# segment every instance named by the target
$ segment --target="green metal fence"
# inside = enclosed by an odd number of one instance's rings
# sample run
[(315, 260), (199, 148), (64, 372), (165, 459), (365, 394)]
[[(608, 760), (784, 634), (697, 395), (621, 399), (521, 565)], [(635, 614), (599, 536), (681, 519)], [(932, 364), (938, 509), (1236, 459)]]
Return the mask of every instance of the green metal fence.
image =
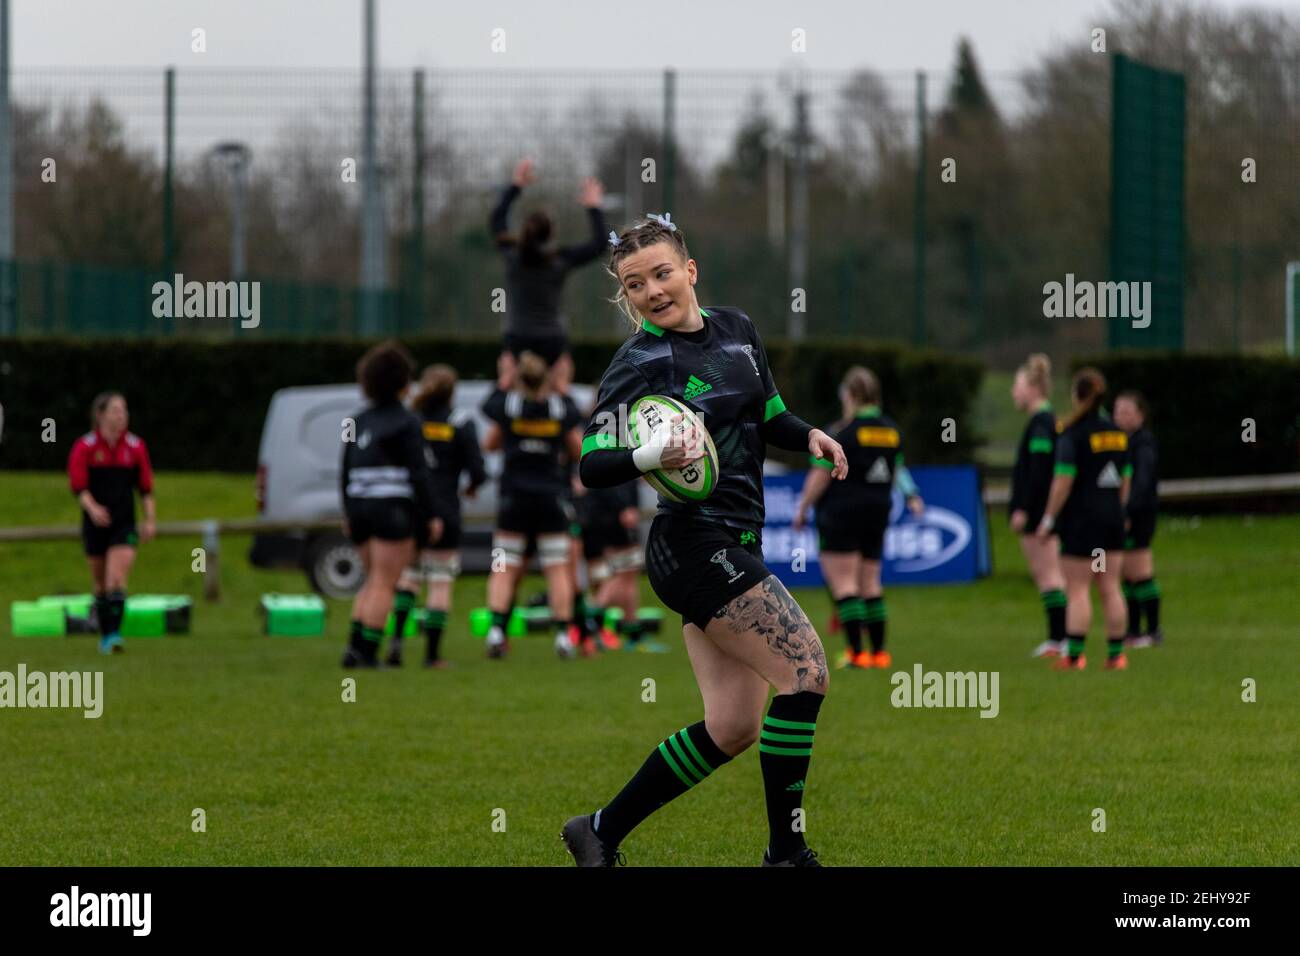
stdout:
[[(594, 172), (607, 184), (610, 223), (669, 207), (700, 264), (702, 302), (742, 305), (769, 336), (790, 331), (795, 286), (808, 302), (800, 323), (809, 336), (890, 339), (970, 352), (1000, 362), (1037, 348), (1061, 353), (1106, 347), (1107, 330), (1098, 320), (1043, 318), (1043, 286), (1068, 274), (1104, 280), (1109, 270), (1110, 61), (1097, 55), (1068, 68), (985, 75), (979, 97), (959, 92), (956, 74), (806, 71), (802, 73), (684, 72), (381, 71), (378, 96), (388, 272), (381, 322), (391, 333), (481, 334), (498, 326), (491, 299), (504, 276), (486, 230), (486, 215), (516, 158), (535, 156), (542, 174), (517, 211), (543, 206), (554, 212), (562, 241), (580, 239), (585, 223), (575, 195), (580, 177)], [(12, 325), (0, 335), (349, 335), (357, 331), (361, 188), (344, 171), (360, 153), (360, 77), (352, 71), (19, 69), (13, 75), (18, 263), (12, 268)], [(1285, 263), (1300, 258), (1300, 96), (1269, 68), (1243, 57), (1187, 77), (1187, 222), (1184, 343), (1189, 348), (1258, 348), (1282, 342)], [(153, 314), (153, 284), (180, 272), (189, 281), (229, 281), (232, 225), (230, 178), (213, 159), (213, 146), (234, 140), (247, 146), (246, 279), (260, 282), (261, 320), (256, 330), (222, 319), (159, 318)], [(610, 280), (596, 263), (571, 276), (564, 303), (573, 334), (596, 336), (620, 328)], [(807, 191), (806, 265), (795, 275), (792, 219), (799, 190)], [(1243, 192), (1235, 174), (1243, 154), (1257, 157), (1266, 173)], [(42, 181), (42, 156), (58, 161), (57, 182)], [(1300, 56), (1285, 62), (1300, 76)]]

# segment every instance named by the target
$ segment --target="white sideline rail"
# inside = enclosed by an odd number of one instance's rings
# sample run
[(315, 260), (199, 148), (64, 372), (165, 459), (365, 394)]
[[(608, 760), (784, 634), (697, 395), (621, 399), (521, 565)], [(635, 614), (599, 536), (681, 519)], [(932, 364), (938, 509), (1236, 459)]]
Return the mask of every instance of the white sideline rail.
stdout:
[[(157, 537), (199, 537), (205, 552), (205, 595), (209, 601), (220, 597), (220, 534), (287, 532), (301, 530), (341, 530), (340, 518), (305, 521), (271, 521), (254, 518), (235, 519), (161, 522), (156, 525)], [(1158, 484), (1161, 501), (1184, 501), (1202, 499), (1300, 493), (1300, 473), (1218, 478), (1165, 480)], [(0, 542), (80, 540), (80, 525), (57, 526), (23, 526), (0, 528)], [(1009, 500), (1010, 486), (986, 487), (983, 498), (986, 505), (1005, 505)], [(654, 513), (643, 510), (643, 517)]]
[[(1161, 501), (1179, 501), (1221, 497), (1245, 497), (1273, 494), (1300, 493), (1300, 472), (1271, 475), (1236, 476), (1217, 478), (1163, 480), (1157, 485)], [(156, 530), (158, 537), (187, 536), (202, 536), (210, 534), (269, 533), (302, 530), (341, 530), (341, 520), (337, 518), (308, 521), (271, 521), (254, 518), (158, 522)], [(38, 541), (79, 540), (81, 535), (80, 525), (20, 526), (0, 528), (0, 541)], [(984, 503), (988, 505), (1003, 505), (1009, 502), (1010, 485), (997, 485), (984, 489)], [(655, 512), (642, 510), (645, 516), (651, 516)]]
[[(1246, 497), (1277, 494), (1300, 493), (1300, 473), (1286, 473), (1273, 475), (1258, 475), (1195, 479), (1174, 479), (1161, 481), (1157, 484), (1160, 501), (1186, 501), (1200, 499)], [(1006, 505), (1010, 498), (1010, 485), (1001, 485), (986, 488), (983, 496), (985, 505)]]

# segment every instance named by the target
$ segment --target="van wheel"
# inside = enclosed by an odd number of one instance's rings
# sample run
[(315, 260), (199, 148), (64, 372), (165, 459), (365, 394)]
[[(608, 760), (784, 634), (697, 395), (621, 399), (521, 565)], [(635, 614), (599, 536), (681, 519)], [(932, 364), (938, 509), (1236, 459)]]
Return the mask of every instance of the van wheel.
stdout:
[(341, 534), (327, 534), (315, 538), (308, 547), (306, 559), (306, 570), (310, 584), (315, 591), (333, 598), (350, 598), (359, 591), (366, 575), (359, 555), (351, 542)]

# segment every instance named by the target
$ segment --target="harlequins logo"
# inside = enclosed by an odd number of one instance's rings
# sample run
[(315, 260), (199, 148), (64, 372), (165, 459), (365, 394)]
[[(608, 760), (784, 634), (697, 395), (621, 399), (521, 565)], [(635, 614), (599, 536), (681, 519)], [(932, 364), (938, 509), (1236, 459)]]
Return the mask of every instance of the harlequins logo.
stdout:
[(735, 566), (728, 560), (725, 549), (721, 549), (711, 556), (711, 562), (722, 565), (725, 571), (729, 576), (728, 583), (735, 582), (744, 572), (737, 572)]
[(743, 531), (740, 536), (740, 543), (742, 546), (754, 543), (756, 539), (755, 533), (751, 531)]
[(711, 385), (702, 381), (695, 376), (691, 375), (685, 388), (683, 393), (684, 399), (691, 400), (699, 395), (712, 389)]
[(748, 357), (754, 369), (756, 375), (761, 377), (753, 351), (753, 346), (747, 344), (742, 346), (742, 350)]

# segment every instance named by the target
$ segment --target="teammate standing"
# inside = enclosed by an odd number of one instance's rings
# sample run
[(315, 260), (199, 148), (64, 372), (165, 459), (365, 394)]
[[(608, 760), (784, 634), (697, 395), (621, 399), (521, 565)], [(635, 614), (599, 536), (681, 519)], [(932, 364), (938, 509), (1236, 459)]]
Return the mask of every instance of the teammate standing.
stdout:
[[(394, 604), (395, 627), (386, 664), (399, 667), (405, 623), (415, 603), (421, 578), (427, 578), (428, 584), (424, 631), (426, 638), (425, 667), (443, 669), (449, 665), (439, 655), (439, 646), (451, 607), (453, 582), (460, 572), (459, 546), (461, 533), (460, 495), (472, 500), (487, 477), (474, 421), (466, 411), (452, 409), (457, 372), (446, 364), (436, 364), (424, 369), (411, 407), (421, 418), (421, 429), (431, 457), (436, 508), (444, 526), (435, 548), (422, 550), (418, 567), (407, 567), (399, 581)], [(463, 472), (468, 474), (468, 483), (462, 493), (459, 480)]]
[[(683, 637), (704, 703), (704, 719), (671, 735), (658, 746), (622, 790), (602, 809), (567, 820), (561, 835), (579, 866), (611, 866), (620, 859), (619, 844), (640, 822), (758, 741), (771, 835), (763, 865), (820, 866), (793, 820), (799, 820), (818, 713), (830, 679), (820, 639), (802, 609), (763, 564), (760, 537), (764, 521), (762, 467), (767, 444), (833, 459), (835, 477), (843, 479), (848, 467), (841, 446), (785, 409), (756, 329), (746, 313), (735, 307), (700, 307), (694, 290), (699, 273), (681, 233), (667, 214), (640, 221), (611, 238), (610, 274), (619, 281), (617, 300), (637, 329), (616, 352), (601, 382), (596, 409), (583, 440), (581, 479), (591, 489), (625, 484), (656, 468), (678, 468), (700, 457), (698, 434), (691, 429), (677, 441), (663, 443), (663, 432), (633, 451), (625, 431), (627, 410), (639, 397), (660, 393), (683, 401), (702, 417), (718, 453), (719, 477), (713, 493), (701, 502), (679, 503), (661, 497), (645, 550), (651, 586), (663, 603), (683, 616)], [(777, 690), (764, 719), (770, 686)]]
[[(526, 350), (519, 359), (517, 388), (510, 391), (495, 390), (483, 404), (483, 413), (493, 422), (484, 440), (485, 451), (504, 450), (497, 527), (493, 540), (493, 570), (488, 579), (488, 605), (493, 619), (487, 638), (487, 656), (502, 659), (508, 650), (507, 625), (512, 612), (518, 585), (524, 573), (528, 544), (534, 542), (547, 584), (548, 600), (556, 630), (554, 646), (559, 657), (572, 657), (578, 648), (570, 631), (575, 583), (571, 576), (569, 528), (572, 518), (568, 504), (568, 474), (566, 459), (577, 459), (581, 448), (581, 417), (572, 399), (549, 390), (549, 368), (541, 357)], [(497, 554), (505, 567), (496, 570)]]
[(1068, 656), (1056, 660), (1055, 669), (1082, 669), (1087, 665), (1083, 650), (1092, 615), (1089, 585), (1096, 583), (1102, 603), (1108, 643), (1107, 670), (1127, 668), (1124, 641), (1128, 616), (1120, 585), (1123, 567), (1124, 513), (1132, 473), (1126, 434), (1115, 426), (1101, 405), (1106, 389), (1105, 379), (1097, 369), (1085, 368), (1076, 373), (1072, 383), (1073, 410), (1059, 435), (1056, 447), (1054, 476), (1044, 513), (1035, 533), (1045, 541), (1054, 529), (1059, 530), (1067, 599), (1066, 620)]
[(638, 580), (643, 563), (637, 532), (640, 518), (636, 483), (631, 483), (608, 488), (587, 489), (576, 501), (582, 528), (582, 546), (592, 590), (592, 600), (586, 603), (588, 612), (596, 621), (603, 622), (609, 609), (616, 608), (621, 612), (616, 635), (609, 633), (603, 623), (597, 628), (606, 649), (666, 651), (666, 647), (656, 641), (645, 641), (637, 614), (639, 609)]
[(1048, 623), (1048, 637), (1034, 651), (1035, 657), (1056, 657), (1066, 653), (1066, 598), (1059, 557), (1060, 541), (1054, 533), (1042, 539), (1035, 534), (1047, 502), (1053, 474), (1057, 434), (1057, 424), (1049, 399), (1051, 391), (1051, 369), (1049, 357), (1041, 353), (1031, 355), (1016, 372), (1011, 394), (1017, 410), (1031, 414), (1019, 442), (1012, 478), (1009, 521), (1011, 530), (1018, 535), (1021, 549), (1039, 592)]
[[(1160, 625), (1160, 590), (1154, 576), (1154, 565), (1151, 543), (1155, 530), (1158, 507), (1158, 448), (1155, 438), (1146, 426), (1148, 411), (1145, 399), (1137, 391), (1124, 391), (1117, 397), (1114, 407), (1115, 423), (1128, 434), (1133, 471), (1132, 484), (1127, 505), (1124, 568), (1124, 590), (1127, 601), (1129, 619), (1127, 647), (1160, 646), (1164, 638)], [(1140, 626), (1143, 616), (1146, 620), (1145, 630)]]
[(508, 218), (511, 205), (526, 187), (536, 180), (535, 164), (526, 158), (517, 164), (512, 178), (489, 217), (489, 230), (503, 257), (506, 273), (506, 303), (503, 362), (497, 387), (507, 390), (513, 386), (518, 360), (525, 350), (539, 354), (552, 369), (552, 387), (564, 394), (572, 377), (572, 361), (569, 354), (567, 323), (561, 308), (562, 288), (570, 271), (596, 259), (604, 250), (606, 225), (601, 208), (605, 189), (595, 177), (587, 177), (582, 184), (579, 203), (587, 209), (592, 237), (582, 244), (556, 247), (553, 242), (554, 223), (548, 214), (537, 210), (528, 215), (519, 234), (508, 232)]
[[(813, 456), (792, 524), (797, 531), (803, 526), (808, 507), (816, 505), (820, 562), (848, 642), (847, 650), (837, 663), (837, 667), (888, 668), (893, 659), (884, 646), (887, 615), (880, 578), (884, 537), (890, 521), (894, 486), (898, 487), (912, 513), (920, 516), (925, 506), (904, 463), (902, 435), (894, 421), (880, 411), (881, 391), (877, 377), (865, 367), (855, 366), (847, 371), (838, 390), (844, 417), (829, 429), (844, 449), (848, 464), (848, 479), (838, 483), (831, 481), (831, 463)], [(869, 635), (870, 651), (862, 650), (861, 632), (864, 622)]]
[[(120, 632), (125, 607), (129, 573), (134, 562), (138, 541), (152, 539), (156, 531), (152, 468), (144, 440), (128, 431), (129, 413), (123, 394), (112, 391), (97, 395), (91, 405), (92, 430), (79, 438), (74, 444), (69, 455), (68, 474), (72, 492), (82, 508), (82, 541), (93, 580), (102, 654), (121, 653), (125, 648)], [(134, 492), (139, 491), (145, 514), (143, 526), (137, 534)]]
[(408, 351), (396, 342), (385, 342), (371, 348), (357, 364), (357, 378), (371, 404), (355, 416), (353, 436), (345, 436), (341, 472), (345, 531), (356, 546), (367, 573), (364, 584), (354, 600), (348, 647), (341, 662), (345, 668), (378, 666), (377, 651), (394, 599), (394, 592), (402, 572), (415, 558), (418, 547), (438, 540), (442, 522), (436, 515), (434, 486), (419, 420), (400, 403), (415, 366)]

